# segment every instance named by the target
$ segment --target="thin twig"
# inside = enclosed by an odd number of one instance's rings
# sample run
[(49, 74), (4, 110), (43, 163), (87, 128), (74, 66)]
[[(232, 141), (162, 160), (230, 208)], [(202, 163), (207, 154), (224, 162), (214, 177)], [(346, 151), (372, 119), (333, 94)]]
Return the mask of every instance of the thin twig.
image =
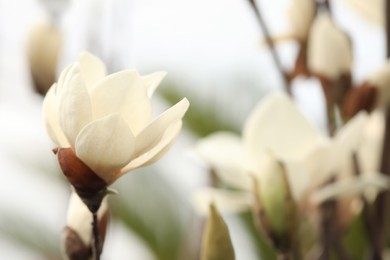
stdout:
[(100, 241), (99, 234), (98, 221), (97, 214), (95, 211), (93, 214), (92, 212), (93, 218), (92, 226), (93, 238), (93, 244), (92, 249), (93, 259), (96, 260), (100, 260)]
[(260, 10), (255, 0), (248, 0), (252, 7), (254, 11), (262, 31), (264, 35), (264, 37), (268, 45), (273, 59), (277, 69), (280, 73), (283, 79), (285, 91), (291, 96), (291, 90), (289, 82), (289, 78), (285, 71), (284, 70), (279, 57), (276, 50), (275, 45), (271, 37), (269, 30)]

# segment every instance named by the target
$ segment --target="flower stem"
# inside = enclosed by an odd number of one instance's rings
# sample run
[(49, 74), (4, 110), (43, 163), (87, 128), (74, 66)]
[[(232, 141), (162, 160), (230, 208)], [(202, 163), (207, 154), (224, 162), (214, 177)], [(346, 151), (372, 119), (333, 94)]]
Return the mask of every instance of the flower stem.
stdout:
[(98, 221), (97, 214), (95, 211), (93, 214), (92, 212), (93, 218), (92, 224), (93, 240), (92, 252), (93, 258), (95, 260), (100, 260), (100, 241), (99, 234)]
[(270, 33), (266, 23), (258, 6), (255, 0), (249, 0), (249, 2), (255, 12), (256, 17), (260, 25), (261, 29), (263, 33), (268, 46), (269, 46), (271, 54), (277, 69), (280, 73), (282, 77), (284, 84), (285, 91), (291, 96), (292, 95), (290, 86), (289, 82), (289, 78), (283, 68), (279, 57), (276, 51), (276, 49), (273, 41), (270, 35)]

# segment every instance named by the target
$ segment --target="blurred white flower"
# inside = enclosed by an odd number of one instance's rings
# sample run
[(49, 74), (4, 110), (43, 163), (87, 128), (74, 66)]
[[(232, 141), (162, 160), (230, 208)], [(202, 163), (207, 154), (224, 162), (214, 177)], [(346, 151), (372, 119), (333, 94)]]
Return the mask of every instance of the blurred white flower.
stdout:
[(389, 104), (390, 104), (390, 61), (387, 61), (387, 63), (372, 74), (368, 77), (367, 82), (372, 86), (377, 88), (377, 96), (376, 105), (380, 107), (384, 107)]
[[(229, 210), (241, 210), (252, 202), (244, 194), (253, 190), (250, 176), (257, 178), (262, 185), (270, 185), (269, 188), (274, 188), (268, 180), (267, 165), (264, 161), (270, 151), (276, 159), (284, 164), (292, 196), (295, 202), (303, 205), (307, 202), (314, 202), (310, 197), (334, 175), (343, 182), (329, 193), (334, 197), (341, 195), (361, 193), (369, 185), (380, 188), (386, 188), (387, 184), (379, 174), (373, 174), (362, 177), (354, 177), (352, 165), (352, 153), (357, 152), (362, 162), (362, 171), (368, 171), (370, 167), (377, 167), (371, 161), (378, 159), (364, 156), (367, 150), (376, 151), (375, 155), (379, 157), (380, 142), (374, 142), (368, 146), (371, 137), (366, 134), (366, 124), (371, 120), (366, 113), (360, 113), (346, 124), (332, 140), (320, 134), (307, 120), (299, 110), (286, 95), (279, 93), (264, 98), (254, 110), (245, 123), (242, 138), (232, 133), (216, 133), (199, 141), (196, 147), (198, 153), (227, 185), (242, 190), (238, 193), (224, 190), (224, 194), (229, 193), (229, 198), (220, 193), (218, 189), (209, 188), (201, 190), (194, 195), (194, 204), (198, 209), (203, 207), (196, 204), (208, 204), (208, 200), (213, 200), (223, 209), (230, 198)], [(220, 197), (224, 197), (223, 205), (219, 205), (218, 201)], [(343, 188), (341, 193), (339, 188), (341, 184)], [(324, 200), (316, 200), (317, 204)], [(370, 169), (374, 173), (377, 169)]]
[(301, 41), (306, 41), (308, 36), (311, 25), (315, 15), (315, 5), (314, 1), (310, 0), (290, 0), (290, 6), (288, 12), (288, 16), (293, 36)]
[(52, 140), (61, 148), (71, 148), (79, 159), (109, 185), (119, 177), (130, 170), (153, 163), (166, 153), (180, 131), (182, 124), (182, 118), (189, 106), (188, 100), (184, 98), (152, 121), (152, 112), (151, 97), (165, 75), (165, 72), (157, 72), (141, 77), (136, 70), (126, 70), (106, 76), (106, 66), (96, 57), (89, 53), (85, 52), (78, 56), (78, 61), (66, 68), (61, 74), (57, 83), (51, 87), (45, 98), (43, 107), (47, 130)]
[(345, 32), (336, 26), (328, 13), (320, 13), (315, 18), (309, 34), (308, 47), (308, 67), (310, 71), (326, 78), (329, 80), (337, 80), (342, 75), (350, 72), (352, 64), (352, 49), (350, 40)]

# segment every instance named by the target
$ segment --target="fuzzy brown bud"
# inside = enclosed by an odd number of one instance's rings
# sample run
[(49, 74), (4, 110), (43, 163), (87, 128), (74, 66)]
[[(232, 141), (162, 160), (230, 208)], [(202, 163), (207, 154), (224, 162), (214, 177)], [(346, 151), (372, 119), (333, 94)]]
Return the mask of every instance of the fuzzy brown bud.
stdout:
[(350, 89), (347, 94), (343, 103), (342, 111), (344, 118), (349, 119), (356, 115), (360, 111), (365, 110), (363, 111), (371, 112), (375, 108), (377, 99), (377, 88), (373, 87), (370, 83), (364, 83), (363, 85)]
[(107, 183), (103, 180), (97, 175), (83, 162), (75, 155), (74, 151), (70, 148), (60, 148), (57, 152), (59, 163), (63, 173), (75, 189), (77, 193), (92, 212), (96, 212), (99, 207), (102, 200), (106, 194)]

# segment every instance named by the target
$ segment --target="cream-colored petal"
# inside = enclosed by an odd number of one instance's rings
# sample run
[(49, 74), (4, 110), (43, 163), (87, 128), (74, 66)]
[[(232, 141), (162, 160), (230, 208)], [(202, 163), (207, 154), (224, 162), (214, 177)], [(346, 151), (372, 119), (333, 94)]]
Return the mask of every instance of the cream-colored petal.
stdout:
[(357, 153), (363, 139), (363, 131), (366, 125), (368, 120), (368, 116), (365, 112), (361, 112), (353, 117), (340, 131), (336, 133), (335, 140), (335, 144), (332, 153), (332, 157), (329, 161), (335, 164), (335, 172), (339, 175), (354, 175), (353, 165), (353, 161), (352, 157), (354, 153)]
[(383, 26), (385, 22), (385, 1), (383, 0), (369, 0), (371, 1), (363, 0), (343, 0), (346, 2), (350, 4), (354, 9), (363, 18), (364, 18), (373, 23), (380, 26)]
[(370, 173), (372, 174), (367, 174), (356, 177), (351, 176), (338, 181), (314, 192), (310, 198), (310, 202), (316, 205), (318, 205), (328, 200), (333, 199), (341, 199), (347, 197), (355, 196), (361, 194), (368, 189), (372, 189), (373, 188), (377, 191), (381, 191), (389, 188), (389, 177), (379, 173)]
[(376, 111), (371, 113), (366, 126), (364, 129), (361, 145), (358, 151), (358, 155), (360, 167), (362, 172), (375, 172), (380, 170), (380, 164), (381, 160), (384, 141), (384, 137), (385, 123), (384, 115), (382, 111)]
[(91, 91), (91, 96), (94, 119), (98, 119), (112, 113), (121, 113), (123, 117), (131, 129), (134, 135), (136, 135), (151, 121), (152, 110), (151, 103), (146, 90), (140, 77), (137, 71), (133, 70), (127, 70), (112, 74), (106, 77), (95, 86)]
[(79, 54), (78, 59), (82, 76), (85, 83), (88, 89), (92, 87), (98, 82), (105, 77), (106, 73), (106, 68), (104, 63), (97, 57), (88, 52), (83, 52)]
[(55, 94), (56, 90), (56, 84), (54, 84), (48, 91), (44, 99), (43, 104), (43, 114), (47, 131), (51, 139), (55, 143), (60, 147), (68, 147), (70, 146), (68, 141), (60, 126), (59, 119), (59, 105), (58, 98)]
[(318, 14), (314, 21), (309, 35), (308, 46), (308, 66), (310, 71), (321, 75), (331, 80), (337, 80), (342, 74), (350, 72), (353, 60), (351, 43), (347, 35), (334, 24), (329, 14), (323, 12), (322, 14)]
[(268, 96), (261, 100), (246, 121), (243, 132), (243, 140), (245, 148), (256, 158), (262, 156), (265, 150), (270, 150), (278, 159), (287, 160), (300, 160), (310, 151), (315, 144), (322, 137), (287, 96), (282, 93), (276, 93)]
[(158, 144), (146, 153), (138, 157), (133, 160), (121, 170), (121, 172), (114, 176), (112, 180), (108, 183), (111, 183), (124, 174), (129, 171), (140, 167), (149, 165), (155, 162), (161, 158), (161, 157), (167, 153), (176, 140), (177, 137), (180, 132), (182, 125), (182, 121), (178, 121), (175, 125), (170, 126), (166, 131), (163, 137)]
[(207, 216), (209, 212), (209, 207), (210, 203), (214, 203), (222, 213), (236, 213), (250, 210), (253, 204), (253, 195), (249, 192), (231, 191), (213, 188), (208, 188), (204, 187), (194, 192), (191, 199), (192, 204), (197, 213), (202, 215)]
[(70, 70), (73, 66), (73, 64), (69, 65), (61, 72), (61, 73), (58, 80), (56, 89), (55, 93), (56, 95), (60, 95), (61, 90), (62, 90), (66, 79)]
[(106, 181), (110, 180), (113, 174), (117, 172), (123, 167), (130, 162), (133, 157), (135, 143), (135, 139), (126, 123), (120, 114), (112, 114), (89, 124), (81, 131), (76, 140), (76, 155), (98, 175)]
[(136, 137), (136, 147), (135, 156), (141, 155), (145, 153), (156, 145), (160, 141), (164, 134), (166, 130), (170, 125), (174, 124), (182, 119), (189, 106), (189, 101), (185, 98), (167, 110), (142, 130)]
[(290, 7), (288, 11), (288, 16), (293, 34), (300, 40), (305, 40), (308, 34), (315, 14), (315, 5), (314, 1), (310, 0), (290, 0)]
[(159, 71), (159, 72), (152, 73), (141, 77), (144, 84), (147, 89), (147, 93), (150, 99), (151, 96), (152, 97), (153, 94), (159, 85), (166, 75), (167, 73), (163, 71)]
[(87, 90), (80, 74), (81, 73), (77, 73), (72, 75), (72, 77), (64, 87), (60, 96), (59, 107), (59, 119), (60, 125), (71, 146), (74, 147), (75, 141), (80, 130), (92, 120), (92, 114), (90, 98)]
[(250, 190), (252, 187), (252, 181), (250, 177), (246, 165), (245, 167), (246, 157), (245, 152), (243, 148), (240, 136), (236, 134), (228, 132), (217, 132), (206, 137), (197, 142), (195, 146), (195, 151), (208, 165), (218, 176), (222, 181), (231, 186), (246, 190)]

